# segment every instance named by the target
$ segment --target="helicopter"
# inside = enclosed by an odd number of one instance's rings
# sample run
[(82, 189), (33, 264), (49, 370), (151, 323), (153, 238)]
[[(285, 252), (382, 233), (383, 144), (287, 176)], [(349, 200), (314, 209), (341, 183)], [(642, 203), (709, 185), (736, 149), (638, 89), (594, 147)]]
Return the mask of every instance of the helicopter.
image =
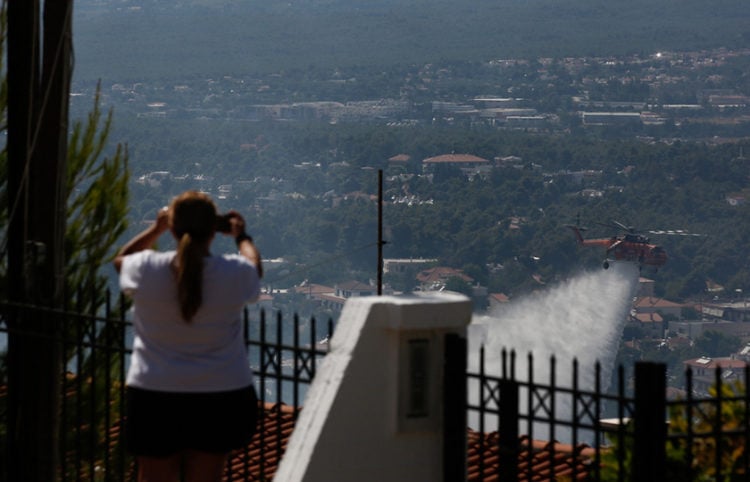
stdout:
[[(626, 261), (638, 263), (639, 267), (650, 266), (656, 269), (665, 264), (668, 258), (665, 250), (661, 246), (651, 243), (648, 237), (638, 233), (633, 228), (616, 221), (611, 221), (607, 226), (620, 229), (623, 233), (607, 238), (585, 239), (581, 233), (586, 229), (577, 225), (568, 225), (574, 232), (579, 245), (586, 246), (599, 246), (606, 249), (606, 257), (602, 264), (603, 269), (608, 269), (610, 265), (610, 260)], [(658, 232), (654, 231), (653, 234), (680, 234), (680, 231), (666, 231)]]

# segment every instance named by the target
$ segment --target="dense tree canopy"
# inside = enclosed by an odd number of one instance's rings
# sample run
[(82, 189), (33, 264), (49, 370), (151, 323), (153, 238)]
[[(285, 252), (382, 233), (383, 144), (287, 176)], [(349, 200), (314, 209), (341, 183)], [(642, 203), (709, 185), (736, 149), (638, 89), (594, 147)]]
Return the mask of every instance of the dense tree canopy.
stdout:
[[(81, 2), (76, 6), (77, 76), (87, 80), (141, 81), (175, 76), (186, 78), (197, 75), (214, 77), (252, 72), (276, 72), (300, 69), (314, 77), (316, 70), (367, 66), (380, 67), (416, 63), (461, 62), (492, 59), (614, 55), (675, 49), (687, 50), (748, 45), (747, 10), (744, 0), (723, 0), (720, 5), (699, 0), (617, 0), (604, 3), (594, 0), (503, 2), (492, 0), (476, 0), (470, 3), (445, 0), (397, 2), (390, 0), (373, 1), (327, 0), (305, 2), (227, 1), (198, 1), (160, 2), (140, 0), (135, 8), (113, 8), (109, 2)], [(366, 83), (362, 86), (379, 97), (399, 92), (380, 75), (356, 75)], [(466, 75), (476, 82), (464, 84), (469, 92), (481, 91), (483, 76)], [(624, 96), (635, 96), (642, 87), (637, 83), (622, 86)], [(322, 100), (333, 84), (318, 91)], [(454, 86), (446, 85), (444, 90), (455, 90)]]
[[(363, 279), (374, 276), (377, 170), (384, 169), (386, 257), (434, 257), (453, 267), (482, 267), (482, 276), (494, 289), (512, 293), (534, 287), (533, 273), (549, 280), (566, 277), (582, 266), (598, 266), (605, 253), (578, 249), (566, 225), (578, 221), (590, 227), (590, 236), (618, 234), (597, 225), (615, 219), (642, 230), (683, 229), (709, 236), (660, 238), (652, 240), (665, 246), (671, 259), (656, 275), (660, 294), (678, 298), (701, 295), (708, 280), (726, 285), (727, 289), (744, 288), (750, 272), (741, 247), (746, 246), (750, 233), (748, 205), (730, 206), (727, 196), (744, 193), (748, 185), (748, 161), (739, 157), (739, 146), (684, 142), (669, 143), (548, 136), (484, 129), (304, 124), (282, 126), (240, 125), (192, 121), (155, 125), (160, 141), (146, 133), (153, 128), (147, 120), (117, 132), (120, 137), (139, 140), (130, 151), (135, 178), (153, 171), (170, 171), (171, 179), (153, 186), (134, 183), (131, 220), (151, 219), (154, 210), (173, 194), (196, 185), (211, 191), (230, 183), (232, 192), (219, 201), (223, 208), (244, 208), (266, 257), (292, 256), (301, 263), (313, 263), (322, 256), (342, 256), (337, 263), (317, 273), (332, 282), (357, 272)], [(495, 157), (516, 156), (517, 164), (495, 167), (486, 175), (470, 179), (457, 168), (445, 168), (423, 176), (421, 159), (451, 152), (476, 154), (494, 162)], [(405, 166), (392, 167), (387, 160), (398, 153), (411, 156)], [(503, 269), (490, 276), (488, 265), (502, 265)], [(587, 188), (601, 195), (582, 195)]]

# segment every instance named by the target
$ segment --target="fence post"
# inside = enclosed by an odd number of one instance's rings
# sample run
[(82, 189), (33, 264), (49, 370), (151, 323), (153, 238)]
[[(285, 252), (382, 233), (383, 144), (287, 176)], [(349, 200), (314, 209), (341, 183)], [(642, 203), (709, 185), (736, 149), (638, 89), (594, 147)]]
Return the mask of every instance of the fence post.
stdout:
[(520, 452), (519, 441), (519, 384), (514, 378), (503, 378), (499, 383), (500, 399), (499, 408), (499, 425), (498, 429), (499, 441), (499, 482), (515, 482), (519, 480), (518, 476), (519, 456)]
[(633, 461), (632, 473), (634, 482), (659, 482), (664, 480), (666, 461), (666, 443), (667, 429), (665, 417), (666, 413), (666, 365), (662, 363), (640, 362), (635, 364), (635, 395)]
[[(331, 348), (311, 385), (283, 457), (273, 479), (288, 482), (314, 482), (326, 480), (389, 481), (443, 481), (446, 468), (441, 460), (445, 454), (444, 398), (446, 333), (454, 333), (464, 338), (471, 319), (471, 301), (465, 296), (453, 293), (432, 293), (423, 295), (354, 297), (348, 299), (340, 316), (337, 330), (330, 342)], [(364, 439), (346, 435), (354, 432), (368, 434)], [(460, 397), (466, 397), (466, 389), (461, 389)], [(461, 439), (467, 438), (464, 424)]]
[(467, 435), (467, 343), (466, 338), (454, 333), (445, 334), (443, 405), (443, 482), (458, 482), (466, 480)]

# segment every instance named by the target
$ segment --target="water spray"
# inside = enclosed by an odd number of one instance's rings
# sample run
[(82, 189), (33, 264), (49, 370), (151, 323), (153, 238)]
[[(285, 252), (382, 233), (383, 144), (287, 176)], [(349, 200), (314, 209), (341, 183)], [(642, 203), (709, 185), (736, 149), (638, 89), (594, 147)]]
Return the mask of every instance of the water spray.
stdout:
[[(497, 308), (485, 315), (475, 316), (469, 328), (469, 370), (476, 373), (480, 347), (485, 347), (485, 369), (488, 374), (500, 376), (502, 368), (502, 350), (516, 351), (515, 378), (526, 381), (528, 370), (527, 362), (529, 353), (533, 354), (534, 381), (545, 384), (550, 378), (550, 357), (556, 357), (556, 376), (557, 384), (572, 387), (572, 368), (574, 358), (579, 362), (579, 388), (586, 390), (594, 389), (595, 365), (598, 361), (601, 366), (601, 386), (604, 391), (608, 388), (624, 325), (631, 307), (639, 276), (637, 265), (627, 262), (612, 262), (610, 269), (585, 272), (546, 290), (534, 293)], [(469, 398), (476, 397), (476, 391), (469, 388)]]

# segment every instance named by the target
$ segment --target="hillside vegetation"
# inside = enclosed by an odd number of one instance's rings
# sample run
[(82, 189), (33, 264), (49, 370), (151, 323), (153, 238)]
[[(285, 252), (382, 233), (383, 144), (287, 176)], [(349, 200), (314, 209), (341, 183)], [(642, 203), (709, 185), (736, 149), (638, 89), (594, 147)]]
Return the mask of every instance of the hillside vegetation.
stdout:
[(469, 2), (451, 0), (373, 1), (203, 1), (163, 2), (152, 0), (132, 0), (125, 2), (83, 0), (75, 5), (76, 78), (83, 80), (128, 81), (268, 73), (294, 69), (372, 67), (431, 62), (482, 61), (497, 58), (520, 58), (613, 55), (664, 50), (691, 50), (720, 47), (732, 48), (750, 45), (750, 11), (745, 0), (616, 0), (605, 2), (594, 0), (541, 0), (517, 1), (477, 0)]
[[(385, 171), (385, 256), (391, 258), (420, 257), (438, 259), (441, 264), (463, 269), (493, 292), (517, 294), (569, 276), (584, 268), (599, 269), (606, 253), (595, 248), (579, 249), (567, 225), (579, 221), (590, 228), (586, 236), (605, 237), (620, 233), (598, 226), (613, 219), (643, 230), (681, 229), (708, 235), (699, 237), (654, 237), (653, 241), (666, 247), (670, 260), (659, 272), (645, 271), (644, 276), (656, 277), (658, 294), (677, 299), (704, 296), (708, 280), (725, 286), (727, 294), (750, 286), (750, 272), (745, 248), (750, 240), (750, 205), (730, 206), (726, 197), (747, 192), (750, 160), (739, 156), (739, 146), (731, 144), (713, 146), (702, 143), (676, 142), (669, 144), (621, 140), (608, 141), (477, 129), (338, 125), (236, 125), (199, 122), (171, 123), (168, 129), (154, 121), (142, 121), (122, 134), (136, 140), (130, 154), (141, 161), (136, 177), (153, 170), (170, 171), (168, 180), (134, 186), (132, 218), (149, 220), (168, 197), (188, 188), (206, 189), (218, 196), (222, 184), (226, 190), (220, 203), (222, 209), (238, 208), (247, 213), (251, 230), (267, 257), (284, 257), (293, 263), (289, 273), (267, 277), (274, 287), (288, 287), (305, 279), (331, 284), (352, 279), (367, 280), (375, 276), (377, 168)], [(467, 179), (458, 169), (444, 168), (427, 177), (422, 175), (422, 159), (451, 152), (468, 153), (491, 160), (512, 155), (518, 159), (482, 178)], [(403, 153), (412, 159), (402, 166), (389, 165), (388, 158)], [(414, 279), (391, 280), (400, 289), (413, 289)], [(591, 171), (583, 178), (569, 174), (576, 171)]]
[[(727, 294), (750, 290), (750, 271), (745, 250), (750, 240), (750, 206), (741, 202), (750, 195), (747, 124), (742, 108), (710, 111), (703, 91), (749, 95), (745, 57), (724, 58), (724, 52), (653, 61), (652, 53), (664, 50), (684, 51), (750, 46), (750, 13), (745, 0), (516, 1), (229, 1), (83, 0), (76, 4), (75, 33), (77, 86), (102, 78), (106, 102), (115, 107), (113, 142), (128, 143), (133, 178), (132, 229), (140, 229), (171, 196), (185, 189), (202, 189), (219, 198), (222, 209), (237, 208), (245, 212), (265, 257), (285, 257), (290, 263), (283, 273), (269, 273), (268, 282), (278, 289), (304, 281), (332, 284), (353, 279), (365, 281), (375, 276), (377, 169), (386, 172), (385, 257), (424, 257), (463, 270), (492, 291), (514, 295), (572, 275), (579, 269), (599, 269), (605, 253), (578, 249), (567, 225), (580, 219), (594, 238), (619, 234), (596, 226), (614, 219), (640, 229), (684, 229), (709, 236), (652, 240), (666, 247), (671, 260), (656, 274), (658, 294), (677, 299), (705, 296), (707, 283), (723, 285)], [(435, 120), (434, 101), (463, 101), (484, 94), (515, 96), (562, 121), (547, 131), (502, 130), (478, 123)], [(597, 101), (629, 101), (685, 104), (703, 102), (709, 119), (690, 114), (659, 126), (581, 128), (575, 98)], [(272, 120), (252, 115), (254, 104), (366, 100), (376, 102), (389, 98), (409, 103), (408, 117), (331, 121), (310, 116)], [(422, 159), (450, 153), (477, 155), (491, 161), (510, 156), (518, 161), (496, 166), (488, 175), (469, 180), (458, 169), (444, 169), (423, 177)], [(396, 289), (413, 289), (414, 278), (388, 279)], [(492, 59), (537, 59), (507, 67)], [(407, 155), (410, 161), (398, 167), (387, 162), (394, 155)], [(641, 52), (640, 56), (609, 62), (609, 56)], [(543, 62), (538, 57), (569, 57), (571, 61)]]

